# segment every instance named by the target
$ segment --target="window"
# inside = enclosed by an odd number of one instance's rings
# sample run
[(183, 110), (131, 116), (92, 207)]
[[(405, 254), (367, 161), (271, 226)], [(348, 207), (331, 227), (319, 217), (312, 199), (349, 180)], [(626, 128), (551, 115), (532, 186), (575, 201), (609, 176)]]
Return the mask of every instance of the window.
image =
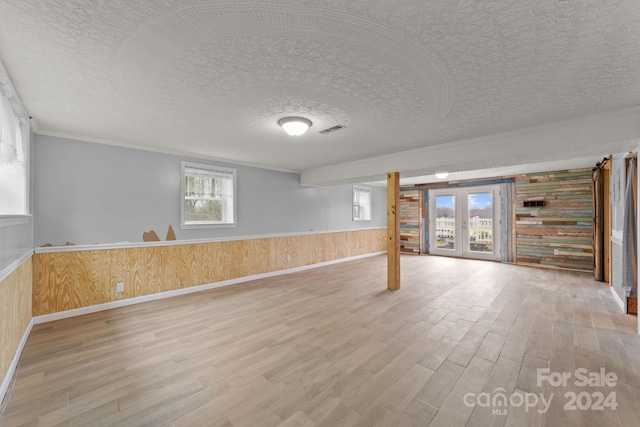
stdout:
[(28, 183), (27, 176), (28, 140), (29, 136), (28, 117), (16, 96), (12, 92), (10, 81), (0, 63), (0, 215), (4, 216), (3, 221), (11, 217), (28, 215), (27, 192)]
[(235, 191), (236, 185), (236, 170), (221, 167), (183, 162), (182, 167), (182, 227), (187, 228), (214, 227), (228, 227), (236, 225)]
[(371, 189), (367, 187), (353, 186), (353, 221), (366, 221), (371, 220)]

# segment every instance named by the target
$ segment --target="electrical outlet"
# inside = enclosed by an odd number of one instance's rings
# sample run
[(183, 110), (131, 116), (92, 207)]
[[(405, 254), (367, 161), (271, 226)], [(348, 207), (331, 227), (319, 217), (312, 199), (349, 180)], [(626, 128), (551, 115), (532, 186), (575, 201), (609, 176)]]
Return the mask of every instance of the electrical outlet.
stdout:
[(559, 251), (558, 249), (554, 249), (554, 256), (555, 256), (559, 255)]
[(359, 243), (356, 243), (356, 248), (359, 248)]
[(116, 292), (120, 293), (123, 292), (124, 292), (124, 283), (120, 282), (121, 283), (117, 283), (116, 288)]
[(286, 256), (286, 260), (289, 261), (291, 260), (291, 258), (290, 254), (287, 254)]
[(534, 209), (532, 210), (531, 211), (531, 216), (537, 216), (539, 215), (539, 211), (538, 209)]

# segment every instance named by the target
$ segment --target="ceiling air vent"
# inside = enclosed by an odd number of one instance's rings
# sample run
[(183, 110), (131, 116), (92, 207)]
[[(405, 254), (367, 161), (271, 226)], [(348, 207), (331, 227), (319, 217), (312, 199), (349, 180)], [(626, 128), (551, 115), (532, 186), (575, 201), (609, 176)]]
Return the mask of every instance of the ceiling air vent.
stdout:
[(317, 133), (324, 134), (328, 134), (346, 128), (346, 126), (342, 125), (336, 125), (334, 126), (320, 131)]

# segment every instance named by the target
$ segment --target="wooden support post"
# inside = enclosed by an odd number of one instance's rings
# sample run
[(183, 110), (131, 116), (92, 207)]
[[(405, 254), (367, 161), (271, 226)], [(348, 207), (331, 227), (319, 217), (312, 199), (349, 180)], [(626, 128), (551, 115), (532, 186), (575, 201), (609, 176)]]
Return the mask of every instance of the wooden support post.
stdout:
[(388, 242), (387, 246), (388, 256), (388, 290), (396, 290), (400, 289), (400, 227), (399, 204), (400, 197), (399, 184), (399, 172), (387, 173), (387, 234)]

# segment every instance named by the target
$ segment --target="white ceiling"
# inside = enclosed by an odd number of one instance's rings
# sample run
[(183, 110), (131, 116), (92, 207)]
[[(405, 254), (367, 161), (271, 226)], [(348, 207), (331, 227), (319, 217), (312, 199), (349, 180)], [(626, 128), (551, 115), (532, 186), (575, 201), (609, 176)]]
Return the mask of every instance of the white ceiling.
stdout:
[[(0, 5), (0, 55), (39, 133), (301, 172), (303, 183), (317, 185), (380, 180), (387, 171), (399, 171), (404, 178), (429, 175), (440, 169), (478, 174), (474, 171), (536, 163), (584, 160), (637, 147), (640, 130), (640, 5), (637, 0), (542, 0), (484, 1), (462, 0), (282, 0), (236, 1), (170, 0), (138, 1), (116, 0), (1, 0)], [(276, 125), (279, 118), (290, 115), (307, 116), (314, 124), (303, 137), (291, 138)], [(317, 131), (339, 124), (347, 128), (324, 136)]]

